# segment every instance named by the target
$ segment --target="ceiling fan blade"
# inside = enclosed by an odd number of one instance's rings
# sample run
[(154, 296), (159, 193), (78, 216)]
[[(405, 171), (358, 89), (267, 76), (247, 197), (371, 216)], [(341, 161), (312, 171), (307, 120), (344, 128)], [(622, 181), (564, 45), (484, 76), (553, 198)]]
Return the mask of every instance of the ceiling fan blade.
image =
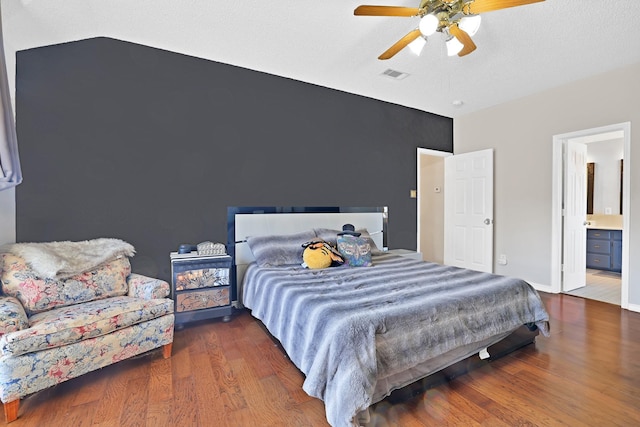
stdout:
[(466, 55), (472, 52), (476, 49), (476, 45), (468, 34), (463, 30), (459, 28), (457, 24), (454, 24), (449, 27), (450, 34), (457, 38), (464, 46), (462, 50), (457, 55), (461, 57)]
[(363, 16), (393, 16), (412, 17), (418, 15), (419, 11), (419, 8), (404, 7), (388, 6), (382, 6), (362, 5), (357, 7), (354, 11), (354, 15)]
[(410, 43), (419, 37), (421, 33), (419, 29), (415, 29), (406, 35), (397, 42), (386, 51), (377, 58), (381, 60), (385, 60), (391, 58)]
[(465, 13), (472, 14), (478, 14), (512, 7), (521, 6), (544, 1), (545, 0), (476, 0), (471, 3), (467, 5), (463, 9)]

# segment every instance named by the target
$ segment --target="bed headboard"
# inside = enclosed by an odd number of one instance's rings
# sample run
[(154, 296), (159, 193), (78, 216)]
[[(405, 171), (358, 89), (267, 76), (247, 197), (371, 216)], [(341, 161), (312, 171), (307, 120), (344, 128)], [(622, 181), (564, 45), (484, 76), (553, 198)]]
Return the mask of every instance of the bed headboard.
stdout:
[(255, 260), (246, 241), (249, 236), (279, 235), (288, 234), (319, 228), (324, 228), (340, 230), (344, 224), (350, 223), (354, 225), (356, 229), (367, 229), (377, 246), (384, 250), (387, 246), (388, 207), (274, 207), (227, 207), (227, 251), (233, 257), (232, 278), (236, 291), (232, 297), (233, 301), (238, 301), (238, 294), (242, 294), (240, 287), (246, 266)]

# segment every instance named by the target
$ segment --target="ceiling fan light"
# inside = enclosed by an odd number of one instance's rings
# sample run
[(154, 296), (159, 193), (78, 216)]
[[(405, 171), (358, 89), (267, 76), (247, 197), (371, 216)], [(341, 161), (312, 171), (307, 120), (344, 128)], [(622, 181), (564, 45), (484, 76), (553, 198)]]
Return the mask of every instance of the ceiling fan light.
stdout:
[(419, 29), (421, 33), (425, 36), (429, 36), (435, 33), (439, 25), (439, 20), (436, 16), (432, 14), (428, 14), (421, 18), (419, 25)]
[(459, 24), (459, 28), (466, 32), (470, 37), (476, 34), (478, 30), (481, 23), (481, 15), (470, 15), (464, 17), (460, 19)]
[(408, 45), (410, 49), (415, 55), (419, 56), (421, 53), (427, 41), (425, 37), (421, 36), (412, 41), (409, 45)]
[(452, 36), (446, 41), (447, 52), (448, 56), (452, 56), (456, 55), (463, 49), (464, 45), (456, 38)]

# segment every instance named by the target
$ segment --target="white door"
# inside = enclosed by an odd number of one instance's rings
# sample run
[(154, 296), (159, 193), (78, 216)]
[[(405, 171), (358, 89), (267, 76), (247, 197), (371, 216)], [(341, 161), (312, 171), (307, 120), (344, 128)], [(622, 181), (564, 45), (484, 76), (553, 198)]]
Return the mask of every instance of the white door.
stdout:
[(569, 291), (585, 286), (586, 256), (586, 186), (587, 182), (586, 169), (587, 145), (568, 140), (565, 145), (564, 204), (563, 265), (563, 291)]
[(475, 152), (456, 155), (445, 158), (444, 202), (445, 208), (444, 264), (487, 272), (493, 272), (493, 148)]

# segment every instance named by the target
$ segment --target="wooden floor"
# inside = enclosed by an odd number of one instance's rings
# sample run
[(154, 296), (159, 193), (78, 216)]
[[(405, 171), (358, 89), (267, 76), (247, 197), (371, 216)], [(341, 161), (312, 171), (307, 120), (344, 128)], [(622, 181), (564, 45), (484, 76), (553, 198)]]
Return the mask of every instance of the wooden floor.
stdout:
[[(33, 395), (22, 401), (18, 419), (11, 427), (32, 426), (221, 426), (326, 426), (323, 403), (307, 396), (301, 389), (303, 377), (248, 313), (242, 312), (230, 322), (210, 321), (194, 324), (176, 332), (173, 357), (165, 361), (158, 351), (102, 369)], [(372, 426), (585, 426), (640, 426), (640, 314), (623, 310), (614, 305), (572, 296), (541, 294), (551, 316), (552, 337), (538, 337), (537, 343), (406, 401), (392, 404), (384, 401), (374, 407)]]

